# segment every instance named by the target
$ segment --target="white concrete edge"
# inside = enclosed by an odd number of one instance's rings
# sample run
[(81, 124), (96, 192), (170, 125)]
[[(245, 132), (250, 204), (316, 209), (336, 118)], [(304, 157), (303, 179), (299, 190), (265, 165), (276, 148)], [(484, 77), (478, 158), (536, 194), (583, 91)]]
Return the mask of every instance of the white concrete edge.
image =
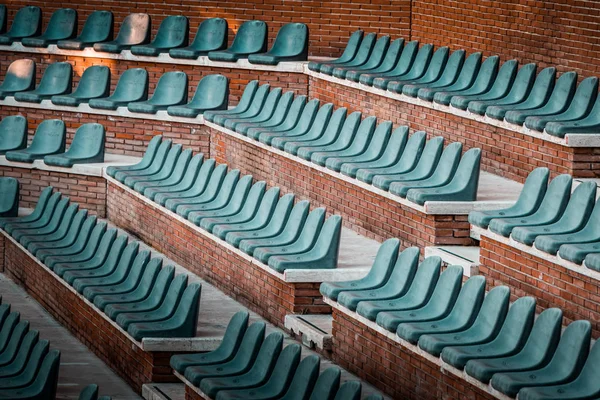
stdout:
[[(146, 383), (142, 385), (142, 398), (146, 400), (184, 400), (183, 398), (179, 399), (174, 399), (162, 393), (156, 385), (160, 385), (156, 383)], [(178, 385), (177, 382), (173, 384)]]
[(489, 385), (480, 382), (473, 378), (467, 379), (462, 375), (467, 375), (464, 371), (460, 371), (443, 361), (440, 357), (436, 357), (419, 348), (418, 345), (414, 345), (402, 339), (395, 334), (356, 313), (349, 310), (337, 302), (324, 296), (324, 301), (336, 310), (361, 323), (371, 329), (381, 334), (396, 343), (400, 346), (426, 359), (439, 367), (442, 372), (450, 372), (491, 395), (496, 398), (503, 400), (511, 400), (512, 398), (500, 393)]
[(124, 50), (119, 53), (97, 52), (92, 47), (88, 47), (82, 50), (73, 50), (59, 49), (54, 43), (45, 48), (23, 46), (21, 42), (15, 42), (11, 45), (0, 45), (0, 51), (9, 51), (21, 53), (26, 53), (50, 55), (60, 55), (76, 57), (95, 58), (129, 61), (183, 65), (216, 67), (220, 68), (241, 69), (263, 71), (289, 72), (294, 73), (303, 73), (305, 64), (309, 61), (281, 62), (275, 66), (259, 64), (252, 64), (246, 59), (241, 59), (235, 62), (222, 62), (212, 61), (205, 55), (193, 60), (173, 58), (167, 53), (162, 53), (157, 56), (140, 56), (132, 54), (130, 50)]
[(558, 265), (570, 271), (596, 280), (600, 280), (600, 272), (588, 268), (584, 265), (580, 265), (551, 254), (539, 250), (533, 246), (529, 246), (519, 242), (511, 238), (507, 238), (493, 232), (488, 229), (484, 229), (473, 226), (471, 230), (477, 230), (481, 236), (490, 238), (496, 241), (517, 249), (525, 253), (536, 257), (553, 264)]
[(190, 388), (197, 394), (202, 398), (206, 400), (211, 400), (211, 398), (202, 392), (199, 388), (194, 385), (181, 374), (177, 371), (173, 370), (174, 375), (183, 382), (186, 386)]
[(134, 164), (139, 162), (142, 158), (116, 154), (110, 154), (105, 154), (105, 159), (104, 163), (76, 164), (70, 168), (47, 165), (43, 160), (34, 160), (33, 163), (27, 163), (8, 161), (4, 155), (0, 156), (0, 166), (7, 167), (34, 170), (38, 170), (86, 176), (103, 177), (103, 170), (108, 166), (121, 166)]
[(293, 269), (287, 270), (282, 274), (272, 269), (267, 265), (263, 263), (207, 231), (199, 227), (186, 219), (144, 196), (104, 173), (104, 176), (106, 180), (135, 197), (149, 206), (173, 219), (174, 219), (190, 228), (200, 235), (216, 243), (226, 250), (235, 254), (280, 280), (289, 283), (318, 283), (326, 281), (343, 281), (351, 279), (359, 279), (365, 275), (370, 268), (347, 268), (325, 269)]
[(439, 256), (443, 262), (449, 265), (460, 265), (463, 269), (463, 276), (470, 277), (478, 274), (479, 260), (469, 260), (458, 255), (453, 254), (450, 252), (445, 250), (443, 246), (426, 246), (424, 252), (425, 257), (435, 256)]
[(371, 86), (335, 77), (318, 72), (311, 71), (305, 66), (304, 73), (308, 76), (344, 86), (356, 89), (409, 104), (416, 105), (458, 116), (515, 132), (523, 135), (532, 137), (557, 144), (567, 147), (600, 147), (600, 132), (597, 134), (567, 134), (564, 139), (542, 132), (532, 130), (525, 127), (485, 116), (478, 115), (469, 111), (432, 102), (425, 101), (421, 99), (391, 92)]
[(284, 327), (297, 335), (302, 336), (302, 342), (306, 340), (313, 343), (318, 348), (328, 350), (332, 348), (332, 335), (320, 331), (309, 324), (304, 322), (299, 319), (303, 315), (289, 314), (284, 317)]
[[(217, 339), (212, 337), (208, 338), (203, 338), (197, 337), (180, 339), (182, 338), (151, 338), (143, 338), (141, 342), (137, 341), (115, 322), (111, 319), (101, 310), (96, 307), (94, 303), (90, 301), (78, 292), (70, 285), (65, 281), (59, 277), (49, 268), (39, 260), (10, 235), (1, 228), (0, 233), (9, 240), (42, 268), (53, 276), (61, 285), (74, 294), (83, 301), (105, 320), (124, 335), (137, 347), (144, 351), (151, 352), (175, 352), (206, 351), (213, 350), (218, 346)], [(147, 340), (149, 344), (146, 346)]]

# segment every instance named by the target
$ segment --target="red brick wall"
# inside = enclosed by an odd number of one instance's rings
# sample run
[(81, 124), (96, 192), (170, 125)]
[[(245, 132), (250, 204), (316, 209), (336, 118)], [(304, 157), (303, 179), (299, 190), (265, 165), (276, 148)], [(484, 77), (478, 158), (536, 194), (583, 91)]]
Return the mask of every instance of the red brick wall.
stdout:
[(556, 264), (552, 263), (482, 235), (481, 242), (479, 273), (486, 276), (490, 288), (495, 286), (508, 285), (512, 290), (513, 299), (524, 296), (534, 296), (537, 300), (538, 310), (553, 307), (562, 308), (565, 318), (565, 325), (569, 322), (579, 319), (589, 320), (592, 325), (594, 338), (600, 337), (600, 286), (598, 280), (578, 273)]
[(246, 20), (261, 19), (268, 23), (269, 30), (269, 43), (274, 40), (276, 33), (283, 24), (291, 22), (300, 22), (308, 25), (310, 33), (310, 44), (309, 48), (311, 55), (332, 56), (340, 53), (351, 33), (357, 29), (400, 37), (409, 35), (410, 15), (410, 0), (387, 1), (351, 0), (336, 0), (331, 2), (274, 0), (276, 1), (252, 0), (243, 2), (207, 0), (193, 2), (188, 0), (171, 0), (161, 1), (153, 0), (145, 2), (104, 0), (84, 0), (76, 3), (66, 0), (51, 2), (43, 0), (14, 0), (9, 3), (9, 22), (18, 8), (27, 5), (36, 5), (44, 10), (44, 27), (50, 17), (51, 12), (58, 8), (73, 7), (78, 10), (80, 29), (87, 16), (94, 10), (111, 10), (115, 15), (115, 35), (124, 17), (133, 12), (146, 12), (152, 17), (152, 27), (154, 33), (165, 16), (178, 14), (187, 16), (190, 22), (190, 40), (192, 40), (201, 21), (207, 18), (220, 17), (227, 19), (230, 29), (228, 38), (231, 42), (240, 25)]
[(0, 166), (0, 176), (8, 176), (18, 178), (20, 185), (20, 207), (34, 208), (38, 200), (42, 190), (49, 186), (52, 186), (63, 194), (70, 197), (71, 201), (79, 203), (82, 208), (88, 209), (89, 212), (100, 217), (105, 217), (106, 213), (106, 182), (104, 178), (58, 172)]
[(359, 111), (368, 116), (375, 115), (381, 120), (390, 120), (397, 125), (408, 125), (413, 131), (424, 130), (429, 137), (443, 136), (448, 143), (456, 141), (462, 142), (466, 149), (477, 147), (482, 149), (482, 166), (483, 170), (515, 180), (523, 182), (530, 172), (537, 167), (548, 167), (554, 175), (568, 173), (576, 177), (600, 177), (600, 149), (588, 148), (571, 148), (451, 114), (421, 106), (407, 103), (316, 78), (310, 77), (309, 88), (309, 98), (318, 98), (324, 103), (332, 102), (338, 107), (347, 107), (350, 112)]

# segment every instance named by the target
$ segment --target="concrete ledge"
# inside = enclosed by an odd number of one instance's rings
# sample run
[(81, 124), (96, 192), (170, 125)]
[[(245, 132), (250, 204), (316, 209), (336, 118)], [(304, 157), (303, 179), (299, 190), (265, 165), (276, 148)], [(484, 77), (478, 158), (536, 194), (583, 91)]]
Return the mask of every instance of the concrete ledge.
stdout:
[(295, 335), (300, 337), (301, 342), (307, 347), (313, 349), (315, 348), (321, 351), (331, 351), (333, 346), (331, 329), (332, 317), (329, 315), (286, 315), (284, 324), (285, 328), (290, 331)]
[(479, 260), (479, 246), (430, 246), (425, 248), (425, 257), (434, 256), (439, 256), (446, 265), (458, 265), (462, 267), (464, 276), (469, 277), (478, 274)]
[(600, 132), (596, 134), (567, 134), (564, 139), (553, 136), (546, 133), (532, 130), (522, 126), (480, 115), (472, 113), (467, 110), (462, 110), (454, 107), (426, 101), (401, 94), (391, 92), (360, 83), (338, 78), (326, 74), (310, 71), (306, 65), (305, 73), (311, 77), (353, 88), (384, 97), (423, 107), (440, 111), (516, 132), (524, 135), (533, 137), (557, 144), (567, 147), (600, 147)]
[(45, 54), (60, 55), (75, 57), (98, 58), (129, 61), (146, 62), (213, 67), (222, 68), (229, 68), (264, 71), (304, 73), (304, 65), (309, 62), (282, 62), (275, 66), (255, 64), (250, 63), (247, 59), (238, 60), (237, 62), (217, 62), (209, 60), (207, 56), (202, 56), (195, 60), (172, 58), (167, 52), (155, 57), (133, 55), (130, 50), (124, 50), (119, 53), (96, 52), (93, 48), (86, 48), (82, 50), (68, 50), (60, 49), (55, 45), (50, 45), (46, 48), (25, 47), (19, 42), (15, 42), (11, 45), (0, 45), (0, 51), (4, 51), (22, 53)]

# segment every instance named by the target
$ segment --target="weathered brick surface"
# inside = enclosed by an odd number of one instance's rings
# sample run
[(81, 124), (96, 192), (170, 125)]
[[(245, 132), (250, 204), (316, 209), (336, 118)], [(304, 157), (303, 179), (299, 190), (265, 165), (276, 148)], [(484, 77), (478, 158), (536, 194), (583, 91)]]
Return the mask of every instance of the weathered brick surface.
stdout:
[(122, 228), (132, 233), (146, 243), (195, 274), (204, 279), (274, 324), (283, 327), (285, 315), (292, 313), (305, 314), (330, 313), (331, 308), (323, 302), (319, 289), (320, 283), (288, 283), (269, 273), (215, 241), (200, 234), (189, 226), (177, 220), (161, 209), (154, 208), (122, 188), (110, 182), (108, 188), (107, 214), (110, 220)]
[(493, 399), (493, 397), (461, 379), (447, 372), (443, 372), (438, 365), (402, 346), (358, 321), (335, 309), (333, 309), (333, 360), (336, 364), (372, 384), (389, 395), (396, 399), (424, 400), (429, 399)]
[(145, 151), (150, 140), (156, 135), (160, 135), (195, 151), (208, 154), (210, 137), (200, 132), (198, 124), (190, 124), (131, 118), (116, 116), (99, 115), (76, 112), (26, 108), (27, 107), (13, 107), (1, 106), (0, 111), (0, 117), (21, 114), (28, 119), (29, 141), (31, 141), (38, 125), (45, 119), (60, 119), (65, 122), (67, 129), (67, 144), (70, 144), (77, 128), (86, 123), (100, 123), (105, 127), (106, 133), (105, 147), (106, 153), (142, 156)]
[(577, 177), (587, 178), (600, 176), (600, 149), (588, 148), (571, 148), (466, 118), (385, 97), (316, 78), (310, 76), (309, 87), (309, 98), (318, 98), (324, 103), (330, 102), (339, 107), (347, 107), (350, 112), (359, 111), (366, 115), (375, 115), (381, 120), (391, 120), (394, 124), (407, 125), (414, 131), (424, 130), (429, 137), (442, 136), (449, 142), (461, 141), (466, 149), (477, 147), (482, 148), (482, 166), (483, 170), (518, 181), (524, 181), (530, 172), (537, 167), (548, 167), (554, 175), (567, 173)]
[(88, 209), (90, 213), (104, 218), (106, 214), (106, 181), (103, 177), (98, 177), (42, 170), (0, 166), (0, 176), (4, 176), (18, 178), (20, 185), (20, 200), (19, 207), (34, 208), (38, 200), (42, 190), (49, 186), (52, 186), (66, 196), (70, 197), (71, 201), (79, 203), (81, 207)]
[(185, 390), (185, 400), (205, 400), (204, 398), (197, 393), (190, 387), (186, 385)]
[(365, 236), (381, 241), (394, 237), (400, 238), (405, 246), (417, 245), (423, 247), (435, 244), (446, 244), (465, 245), (473, 243), (469, 236), (469, 224), (466, 216), (428, 215), (373, 192), (368, 191), (356, 185), (304, 165), (285, 157), (268, 151), (210, 127), (203, 127), (211, 137), (211, 156), (221, 163), (227, 163), (230, 167), (239, 169), (245, 174), (252, 174), (256, 180), (265, 180), (268, 185), (279, 186), (284, 193), (294, 193), (298, 198), (311, 200), (311, 205), (327, 207), (328, 212), (341, 215), (345, 226)]
[(141, 393), (143, 384), (153, 382), (178, 382), (168, 364), (172, 353), (166, 352), (146, 352), (134, 344), (121, 332), (100, 315), (99, 311), (88, 304), (64, 285), (59, 282), (60, 278), (40, 266), (30, 257), (6, 238), (6, 249), (4, 258), (5, 268), (4, 272), (12, 279), (21, 286), (37, 301), (62, 325), (68, 329), (80, 341), (99, 357), (131, 386), (136, 392)]
[(537, 301), (538, 311), (551, 307), (557, 307), (563, 310), (566, 323), (579, 319), (585, 319), (591, 321), (595, 338), (600, 337), (600, 286), (598, 280), (529, 254), (488, 237), (482, 236), (480, 243), (480, 273), (486, 277), (490, 287), (502, 285), (508, 285), (512, 290), (513, 298), (525, 296), (534, 296)]

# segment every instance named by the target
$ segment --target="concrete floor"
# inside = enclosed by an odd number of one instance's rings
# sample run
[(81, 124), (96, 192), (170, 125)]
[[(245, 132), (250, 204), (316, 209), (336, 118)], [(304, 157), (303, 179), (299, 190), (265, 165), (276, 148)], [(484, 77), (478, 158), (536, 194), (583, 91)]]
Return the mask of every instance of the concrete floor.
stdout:
[(40, 338), (49, 340), (51, 348), (61, 350), (61, 362), (57, 395), (56, 399), (77, 399), (81, 390), (88, 385), (94, 383), (99, 385), (101, 395), (110, 395), (114, 400), (141, 399), (128, 385), (97, 357), (46, 312), (36, 301), (29, 297), (25, 291), (4, 275), (0, 273), (0, 293), (2, 297), (2, 303), (11, 303), (11, 310), (20, 312), (22, 320), (29, 320), (31, 329), (37, 329), (40, 333)]

